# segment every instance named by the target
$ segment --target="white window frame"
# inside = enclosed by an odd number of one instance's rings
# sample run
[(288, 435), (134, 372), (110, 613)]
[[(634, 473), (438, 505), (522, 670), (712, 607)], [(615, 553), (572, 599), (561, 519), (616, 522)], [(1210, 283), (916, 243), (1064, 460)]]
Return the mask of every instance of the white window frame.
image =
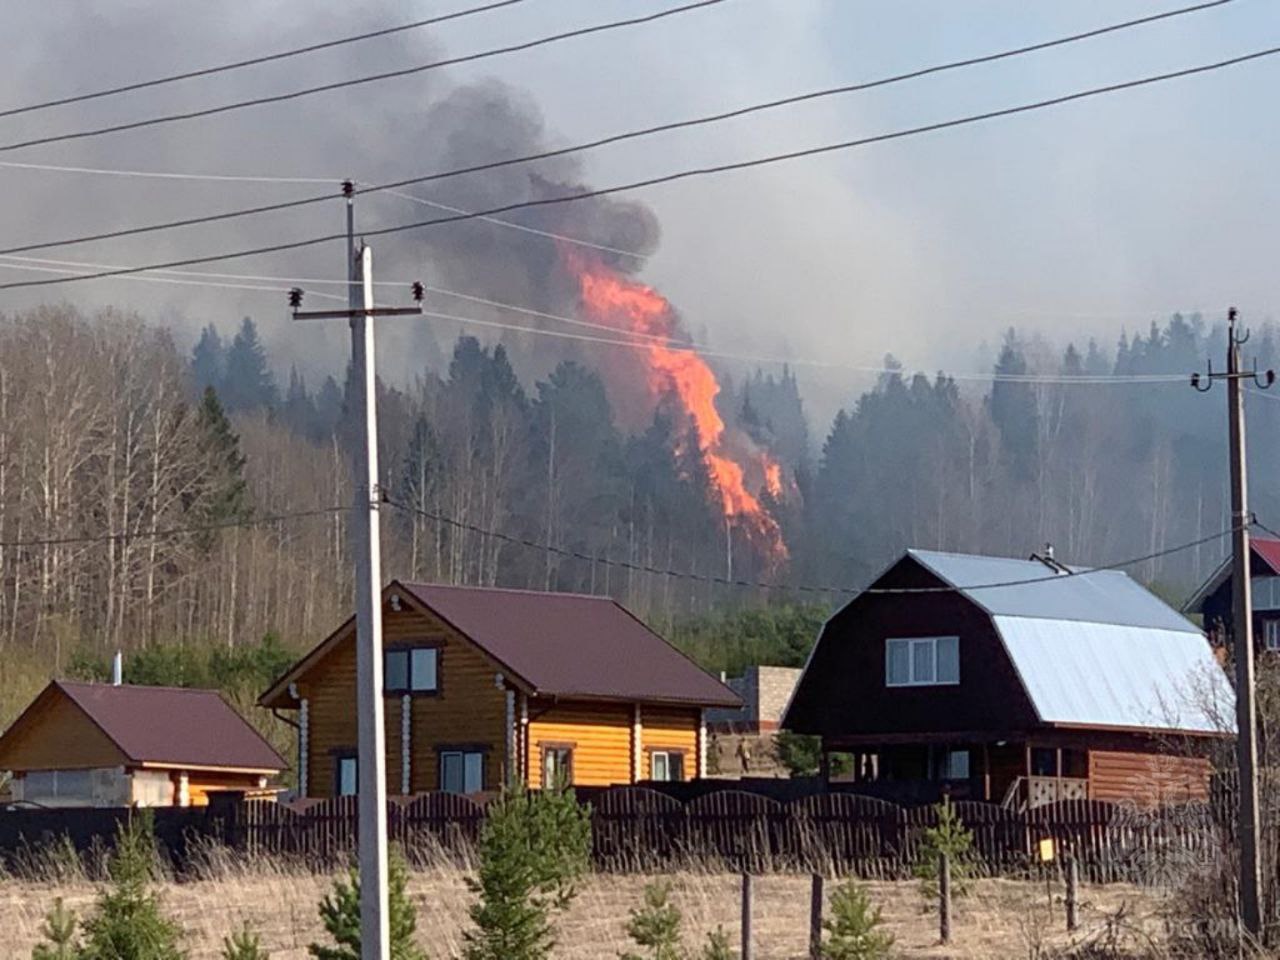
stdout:
[(1265, 619), (1263, 622), (1263, 638), (1265, 650), (1273, 651), (1280, 651), (1280, 619)]
[[(657, 782), (683, 782), (687, 779), (685, 767), (685, 751), (670, 749), (663, 749), (650, 751), (650, 780)], [(678, 764), (680, 775), (678, 779), (672, 776), (673, 770), (673, 760)], [(659, 758), (665, 767), (664, 776), (658, 777)]]
[[(389, 696), (398, 696), (407, 694), (415, 696), (426, 696), (435, 695), (440, 692), (440, 665), (441, 661), (440, 648), (434, 645), (402, 646), (386, 648), (384, 652), (384, 680), (385, 694)], [(387, 667), (387, 662), (392, 655), (405, 657), (405, 668), (406, 682), (404, 686), (392, 686), (385, 678), (391, 674)], [(426, 685), (425, 678), (420, 681), (417, 675), (419, 671), (415, 669), (415, 661), (419, 654), (431, 653), (430, 685)]]
[[(885, 681), (887, 687), (952, 686), (959, 684), (959, 654), (960, 638), (954, 635), (925, 637), (887, 638), (885, 642)], [(956, 646), (956, 675), (954, 679), (938, 680), (938, 645), (939, 641), (954, 641)], [(896, 644), (905, 644), (907, 652), (907, 670), (908, 678), (904, 680), (894, 680), (891, 675), (892, 649)], [(931, 650), (932, 675), (927, 679), (919, 679), (915, 677), (916, 649), (927, 645)]]

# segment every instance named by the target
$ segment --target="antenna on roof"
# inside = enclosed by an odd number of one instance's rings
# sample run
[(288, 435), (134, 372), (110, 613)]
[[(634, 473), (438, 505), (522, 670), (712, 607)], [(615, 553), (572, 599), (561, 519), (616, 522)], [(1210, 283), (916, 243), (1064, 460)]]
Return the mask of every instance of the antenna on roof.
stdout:
[(1039, 561), (1056, 573), (1062, 574), (1066, 574), (1070, 572), (1066, 566), (1056, 560), (1053, 544), (1046, 542), (1041, 554), (1033, 553), (1030, 559)]

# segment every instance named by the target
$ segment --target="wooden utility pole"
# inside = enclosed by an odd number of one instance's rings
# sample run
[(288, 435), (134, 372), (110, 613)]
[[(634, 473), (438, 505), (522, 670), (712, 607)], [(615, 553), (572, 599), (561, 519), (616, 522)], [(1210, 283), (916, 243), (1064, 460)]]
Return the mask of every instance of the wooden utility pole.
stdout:
[(1217, 379), (1227, 380), (1229, 425), (1232, 539), (1232, 634), (1234, 649), (1237, 741), (1238, 795), (1238, 840), (1240, 848), (1239, 907), (1240, 920), (1244, 930), (1254, 937), (1261, 932), (1261, 876), (1258, 845), (1260, 834), (1257, 773), (1258, 757), (1250, 565), (1250, 517), (1247, 501), (1247, 467), (1242, 380), (1248, 378), (1264, 389), (1274, 383), (1274, 372), (1269, 370), (1260, 378), (1256, 370), (1241, 371), (1240, 347), (1249, 337), (1237, 331), (1237, 310), (1233, 307), (1228, 310), (1227, 373), (1214, 373), (1211, 363), (1206, 376), (1192, 375), (1192, 387), (1206, 393)]
[[(353, 453), (355, 496), (351, 528), (356, 569), (357, 617), (357, 767), (361, 934), (361, 960), (391, 960), (388, 897), (389, 876), (388, 857), (386, 767), (383, 695), (380, 528), (379, 513), (381, 498), (378, 481), (375, 341), (372, 321), (375, 316), (421, 314), (423, 308), (375, 308), (373, 299), (372, 252), (367, 245), (354, 252), (353, 184), (348, 180), (343, 187), (347, 202), (347, 226), (350, 252), (348, 309), (299, 312), (303, 292), (296, 288), (289, 293), (294, 319), (348, 318), (352, 328), (352, 361), (360, 436)], [(421, 301), (422, 285), (414, 284), (414, 298)]]

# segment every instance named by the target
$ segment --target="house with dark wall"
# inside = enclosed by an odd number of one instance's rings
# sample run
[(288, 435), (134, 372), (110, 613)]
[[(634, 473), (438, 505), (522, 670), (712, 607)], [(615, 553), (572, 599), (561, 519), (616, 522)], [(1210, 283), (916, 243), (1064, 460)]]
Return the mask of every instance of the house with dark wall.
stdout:
[[(691, 780), (705, 774), (707, 749), (706, 709), (740, 706), (740, 698), (609, 597), (393, 581), (383, 592), (384, 707), (389, 793), (402, 795), (434, 791), (469, 793), (498, 789), (512, 775), (536, 789), (556, 777), (576, 786), (604, 786), (648, 780)], [(354, 616), (289, 669), (259, 700), (261, 706), (294, 714), (298, 732), (298, 782), (302, 796), (323, 797), (355, 793), (357, 738)]]
[(1220, 719), (1229, 716), (1233, 694), (1200, 629), (1120, 571), (1068, 568), (1049, 558), (1013, 559), (909, 550), (870, 586), (826, 622), (783, 719), (784, 729), (821, 736), (824, 756), (850, 754), (855, 778), (867, 791), (904, 801), (932, 801), (944, 794), (1028, 807), (1072, 797), (1149, 802), (1205, 796), (1213, 746), (1230, 735)]
[[(1280, 652), (1280, 539), (1250, 536), (1250, 578), (1252, 593), (1255, 649)], [(1202, 615), (1202, 622), (1212, 645), (1220, 651), (1230, 647), (1233, 631), (1232, 563), (1229, 556), (1182, 607), (1186, 613)]]

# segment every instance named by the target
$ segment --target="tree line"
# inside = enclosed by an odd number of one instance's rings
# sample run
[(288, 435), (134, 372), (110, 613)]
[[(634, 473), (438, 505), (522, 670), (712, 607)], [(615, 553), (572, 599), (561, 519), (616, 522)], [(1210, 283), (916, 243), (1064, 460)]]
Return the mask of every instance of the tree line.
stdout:
[[(1223, 329), (1177, 314), (1140, 335), (1120, 335), (1113, 351), (1091, 341), (1061, 348), (1008, 331), (988, 384), (963, 384), (946, 375), (910, 375), (889, 357), (885, 372), (817, 432), (806, 413), (800, 376), (791, 369), (722, 378), (719, 412), (780, 461), (792, 482), (779, 498), (760, 492), (784, 532), (790, 559), (781, 567), (756, 554), (725, 520), (690, 425), (674, 402), (660, 402), (639, 428), (622, 428), (602, 371), (581, 357), (562, 360), (539, 378), (521, 377), (506, 347), (460, 336), (446, 364), (422, 369), (412, 383), (379, 384), (385, 573), (398, 578), (610, 594), (681, 639), (710, 667), (733, 669), (752, 659), (799, 662), (810, 641), (801, 635), (908, 546), (1023, 555), (1051, 541), (1064, 561), (1087, 565), (1158, 553), (1228, 528), (1224, 400), (1177, 383), (1076, 384), (1017, 380), (1018, 374), (1096, 375), (1188, 374), (1225, 349)], [(274, 633), (290, 648), (316, 641), (349, 613), (352, 584), (344, 510), (353, 500), (348, 452), (354, 439), (349, 372), (310, 386), (294, 368), (282, 389), (274, 374), (285, 359), (268, 355), (250, 318), (227, 336), (210, 325), (189, 354), (166, 331), (117, 310), (86, 317), (69, 307), (46, 307), (0, 319), (0, 644), (63, 667), (75, 652), (178, 643), (237, 645)], [(1273, 402), (1249, 398), (1254, 507), (1265, 520), (1280, 498)], [(1224, 557), (1225, 539), (1154, 557), (1130, 571), (1177, 597)], [(1254, 337), (1261, 368), (1275, 360), (1274, 330), (1264, 325)], [(769, 579), (791, 589), (746, 588), (714, 582)], [(778, 605), (782, 626), (748, 611)]]

